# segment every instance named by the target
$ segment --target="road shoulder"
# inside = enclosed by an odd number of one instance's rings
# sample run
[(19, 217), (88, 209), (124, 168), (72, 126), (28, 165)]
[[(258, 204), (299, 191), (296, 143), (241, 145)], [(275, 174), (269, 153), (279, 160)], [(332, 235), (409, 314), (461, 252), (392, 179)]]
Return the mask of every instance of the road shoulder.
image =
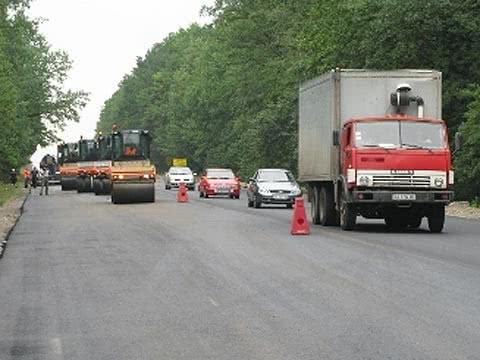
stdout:
[(6, 202), (0, 209), (0, 258), (2, 257), (7, 245), (8, 239), (11, 232), (15, 226), (23, 211), (23, 207), (26, 200), (28, 196), (28, 193), (24, 193), (19, 197), (13, 198)]
[(480, 220), (480, 208), (471, 207), (468, 202), (464, 201), (457, 201), (452, 203), (446, 207), (446, 214), (449, 216), (453, 216), (461, 218)]

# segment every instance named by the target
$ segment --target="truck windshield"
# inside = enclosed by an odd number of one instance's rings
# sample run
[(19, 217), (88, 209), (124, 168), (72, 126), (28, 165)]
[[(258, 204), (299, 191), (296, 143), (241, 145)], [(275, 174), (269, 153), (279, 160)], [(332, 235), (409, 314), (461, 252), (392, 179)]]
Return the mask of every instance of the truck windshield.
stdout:
[(355, 143), (356, 147), (372, 147), (395, 148), (412, 148), (439, 149), (445, 147), (445, 130), (443, 124), (423, 122), (403, 121), (373, 121), (371, 122), (360, 122), (356, 124), (355, 131)]

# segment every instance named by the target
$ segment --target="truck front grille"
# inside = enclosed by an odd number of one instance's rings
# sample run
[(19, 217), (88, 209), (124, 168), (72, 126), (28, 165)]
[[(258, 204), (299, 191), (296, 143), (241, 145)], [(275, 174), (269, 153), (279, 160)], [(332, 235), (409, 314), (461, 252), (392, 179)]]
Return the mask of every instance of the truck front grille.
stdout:
[(430, 176), (414, 175), (373, 175), (373, 186), (378, 187), (408, 187), (429, 188), (431, 183)]

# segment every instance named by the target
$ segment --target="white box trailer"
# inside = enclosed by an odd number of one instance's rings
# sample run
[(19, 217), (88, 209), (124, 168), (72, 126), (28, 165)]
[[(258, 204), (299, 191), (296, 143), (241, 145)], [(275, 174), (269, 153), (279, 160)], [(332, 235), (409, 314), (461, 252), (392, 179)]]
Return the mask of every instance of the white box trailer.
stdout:
[[(391, 93), (395, 91), (398, 85), (408, 84), (412, 87), (411, 96), (420, 95), (424, 101), (424, 117), (441, 119), (442, 97), (442, 76), (440, 72), (431, 70), (404, 70), (382, 71), (343, 69), (336, 69), (319, 77), (301, 84), (299, 95), (299, 131), (298, 162), (299, 180), (304, 182), (313, 181), (331, 181), (339, 175), (339, 155), (338, 149), (333, 143), (333, 130), (340, 130), (345, 121), (355, 117), (382, 116), (388, 114), (395, 113), (396, 109), (391, 105), (390, 99)], [(417, 108), (412, 106), (405, 109), (405, 114), (411, 116), (417, 116)]]

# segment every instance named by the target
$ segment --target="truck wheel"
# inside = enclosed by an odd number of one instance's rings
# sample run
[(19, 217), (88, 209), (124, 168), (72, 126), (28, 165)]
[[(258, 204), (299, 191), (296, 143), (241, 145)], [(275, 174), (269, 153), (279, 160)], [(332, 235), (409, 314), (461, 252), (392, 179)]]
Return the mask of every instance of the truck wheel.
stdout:
[(319, 205), (320, 199), (319, 188), (317, 185), (313, 185), (311, 191), (311, 215), (313, 224), (320, 224), (320, 216)]
[(335, 209), (333, 192), (326, 187), (321, 187), (320, 191), (319, 202), (319, 223), (325, 226), (330, 226), (335, 225), (336, 221), (336, 213)]
[(443, 205), (437, 205), (432, 208), (431, 214), (428, 217), (428, 226), (431, 232), (435, 233), (439, 233), (442, 232), (444, 226), (445, 218), (445, 206)]
[(354, 229), (356, 224), (356, 219), (357, 215), (355, 211), (355, 209), (353, 205), (348, 203), (344, 194), (342, 192), (340, 203), (340, 225), (343, 230), (345, 230), (349, 231)]

